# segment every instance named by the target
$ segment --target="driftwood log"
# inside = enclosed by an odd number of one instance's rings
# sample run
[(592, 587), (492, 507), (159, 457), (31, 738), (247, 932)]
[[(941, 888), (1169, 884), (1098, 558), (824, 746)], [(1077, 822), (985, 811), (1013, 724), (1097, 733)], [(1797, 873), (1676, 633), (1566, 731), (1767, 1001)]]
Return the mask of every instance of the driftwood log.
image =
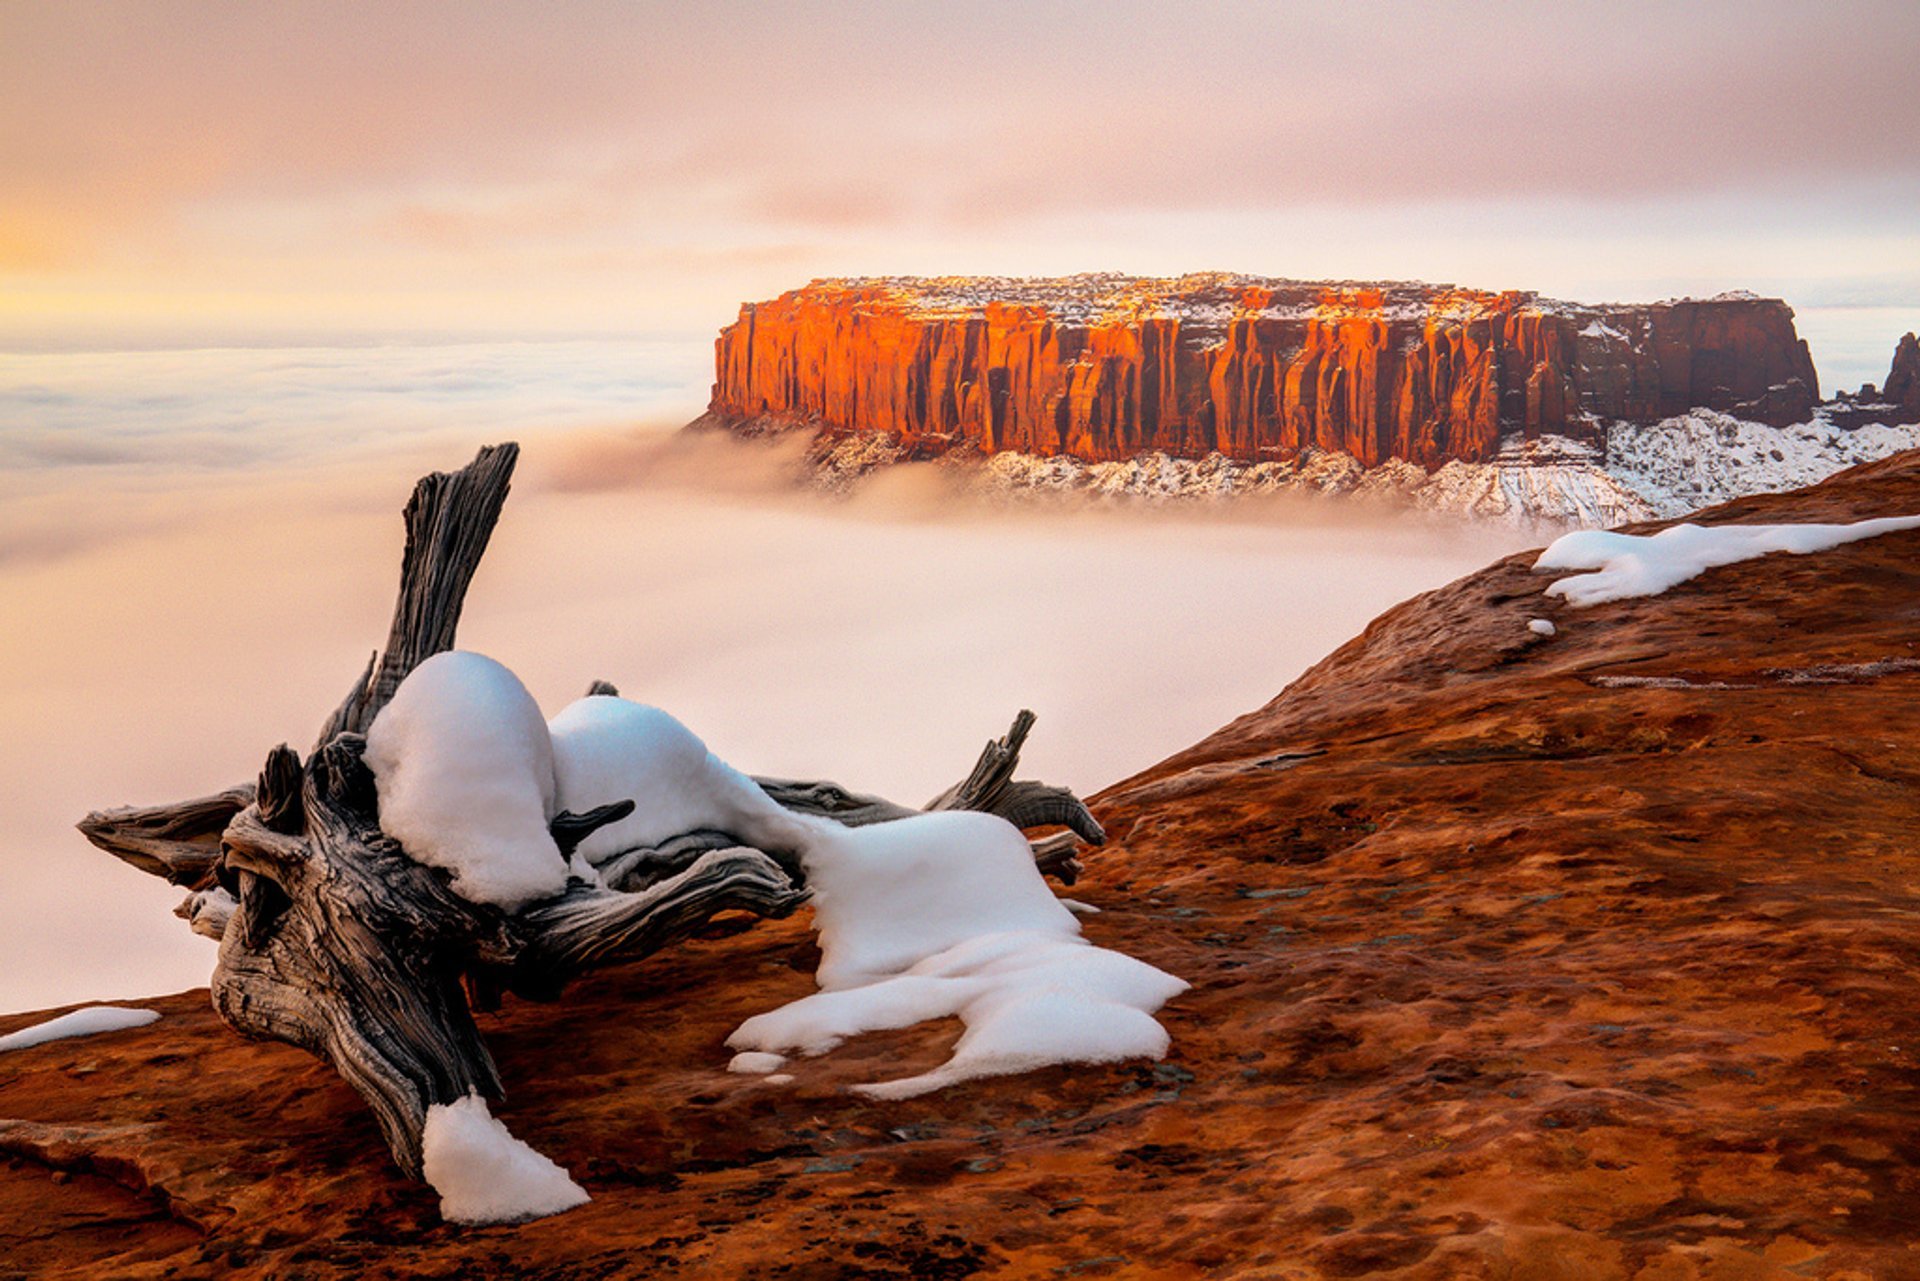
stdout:
[[(285, 744), (270, 752), (256, 782), (174, 805), (96, 811), (78, 825), (91, 842), (134, 866), (192, 890), (177, 913), (221, 944), (210, 988), (216, 1011), (241, 1034), (296, 1044), (329, 1062), (366, 1099), (399, 1166), (419, 1178), (426, 1112), (475, 1092), (497, 1101), (504, 1089), (472, 1015), (510, 993), (533, 1000), (555, 1000), (570, 979), (592, 968), (647, 955), (689, 935), (723, 910), (784, 917), (807, 898), (801, 870), (719, 831), (692, 831), (647, 848), (620, 851), (596, 863), (603, 885), (574, 879), (563, 893), (509, 912), (455, 895), (446, 874), (417, 862), (381, 831), (373, 775), (363, 760), (366, 730), (412, 668), (453, 645), (464, 597), (507, 496), (517, 445), (484, 448), (466, 469), (423, 477), (406, 508), (407, 537), (397, 604), (387, 641), (325, 724), (306, 759)], [(988, 744), (970, 774), (925, 807), (993, 812), (1024, 828), (1058, 826), (1067, 830), (1034, 843), (1040, 869), (1071, 884), (1077, 843), (1103, 841), (1100, 825), (1069, 791), (1012, 778), (1033, 715), (1022, 710), (1006, 736)], [(918, 811), (824, 782), (760, 779), (758, 784), (783, 806), (852, 825), (886, 821)], [(591, 832), (632, 812), (625, 801), (584, 815), (560, 814), (551, 823), (556, 844), (569, 853)], [(598, 680), (589, 692), (616, 692)]]

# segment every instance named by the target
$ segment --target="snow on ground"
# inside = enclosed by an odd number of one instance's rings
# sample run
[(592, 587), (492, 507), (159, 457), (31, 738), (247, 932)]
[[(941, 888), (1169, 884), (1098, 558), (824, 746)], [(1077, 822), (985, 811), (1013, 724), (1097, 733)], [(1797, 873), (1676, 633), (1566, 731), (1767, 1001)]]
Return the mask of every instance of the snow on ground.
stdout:
[(1079, 929), (1034, 866), (1031, 848), (1015, 827), (997, 817), (970, 811), (942, 811), (860, 828), (820, 822), (802, 858), (812, 890), (822, 958), (815, 977), (828, 990), (870, 983), (900, 972), (935, 953), (989, 932), (1020, 931), (1076, 937)]
[(1684, 523), (1645, 537), (1589, 529), (1564, 535), (1548, 547), (1535, 562), (1535, 570), (1590, 570), (1595, 572), (1559, 579), (1545, 589), (1546, 594), (1564, 597), (1575, 608), (1628, 598), (1657, 595), (1710, 569), (1778, 552), (1806, 554), (1896, 531), (1920, 528), (1920, 516), (1872, 519), (1848, 524), (1730, 525), (1705, 527)]
[(1490, 462), (1450, 461), (1407, 492), (1415, 505), (1430, 511), (1501, 521), (1508, 524), (1551, 523), (1588, 527), (1616, 525), (1653, 516), (1655, 510), (1640, 494), (1622, 483), (1603, 463), (1598, 451), (1583, 443), (1560, 437), (1544, 437), (1537, 440), (1508, 440)]
[[(1654, 424), (1593, 424), (1604, 447), (1565, 437), (1511, 438), (1486, 462), (1449, 461), (1431, 472), (1405, 460), (1389, 460), (1369, 469), (1347, 453), (1309, 448), (1294, 459), (1238, 462), (1216, 452), (1195, 460), (1147, 450), (1125, 461), (1091, 463), (1069, 456), (1000, 452), (984, 457), (961, 453), (949, 457), (976, 488), (987, 493), (1074, 492), (1105, 498), (1206, 500), (1253, 494), (1343, 494), (1401, 502), (1425, 511), (1521, 525), (1600, 527), (1677, 515), (1744, 495), (1803, 487), (1851, 466), (1920, 445), (1920, 426), (1870, 425), (1844, 430), (1818, 410), (1809, 422), (1777, 429), (1708, 410), (1697, 410)], [(825, 489), (845, 489), (872, 470), (898, 460), (905, 450), (889, 437), (858, 433), (837, 439), (815, 459), (816, 479)]]
[[(1070, 457), (998, 452), (982, 461), (980, 487), (989, 491), (1051, 490), (1085, 492), (1099, 497), (1163, 499), (1215, 499), (1247, 494), (1336, 494), (1406, 503), (1424, 511), (1502, 521), (1509, 524), (1612, 525), (1654, 516), (1657, 510), (1608, 471), (1595, 448), (1567, 439), (1550, 437), (1534, 441), (1512, 440), (1489, 462), (1450, 461), (1432, 472), (1405, 460), (1389, 460), (1369, 469), (1347, 453), (1310, 449), (1294, 459), (1243, 464), (1216, 453), (1201, 459), (1182, 459), (1153, 450), (1121, 462), (1088, 463)], [(836, 472), (843, 484), (848, 467)]]
[(112, 1006), (94, 1006), (78, 1010), (0, 1037), (0, 1052), (27, 1048), (55, 1040), (85, 1036), (140, 1027), (156, 1021), (160, 1016), (159, 1011)]
[(823, 954), (817, 977), (821, 991), (745, 1021), (727, 1044), (742, 1052), (821, 1054), (856, 1035), (957, 1015), (967, 1028), (944, 1065), (915, 1076), (853, 1087), (874, 1098), (908, 1098), (972, 1078), (1021, 1072), (1047, 1065), (1164, 1057), (1170, 1040), (1152, 1014), (1188, 984), (1120, 952), (1091, 945), (1033, 865), (1031, 848), (1017, 829), (992, 815), (943, 811), (854, 829), (816, 819), (814, 837), (803, 852)]
[(468, 900), (511, 908), (558, 893), (565, 888), (569, 867), (548, 831), (555, 800), (553, 751), (548, 728), (532, 696), (513, 673), (490, 657), (454, 650), (428, 658), (409, 674), (369, 728), (365, 759), (376, 777), (381, 827), (417, 861), (452, 872), (452, 888)]
[(1840, 429), (1818, 410), (1809, 422), (1778, 428), (1742, 420), (1710, 410), (1697, 410), (1648, 426), (1625, 423), (1612, 424), (1607, 434), (1607, 468), (1620, 482), (1644, 498), (1658, 517), (1669, 518), (1756, 492), (1784, 491), (1813, 484), (1840, 470), (1920, 445), (1920, 427), (1871, 424), (1851, 429)]
[(728, 1071), (735, 1074), (764, 1075), (776, 1073), (787, 1062), (786, 1055), (756, 1051), (744, 1051), (734, 1055), (728, 1066)]
[(424, 1177), (441, 1196), (441, 1212), (446, 1221), (465, 1224), (517, 1222), (559, 1213), (587, 1202), (590, 1198), (562, 1167), (513, 1136), (490, 1112), (484, 1099), (474, 1093), (450, 1105), (435, 1104), (429, 1108), (423, 1135)]

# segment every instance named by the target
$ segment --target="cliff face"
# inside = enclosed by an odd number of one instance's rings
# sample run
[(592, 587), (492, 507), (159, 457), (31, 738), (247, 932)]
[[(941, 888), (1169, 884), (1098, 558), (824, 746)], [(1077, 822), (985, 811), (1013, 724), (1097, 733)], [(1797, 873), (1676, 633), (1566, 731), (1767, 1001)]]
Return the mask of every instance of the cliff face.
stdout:
[(1219, 451), (1244, 461), (1293, 456), (1308, 446), (1348, 452), (1369, 465), (1394, 457), (1426, 464), (1489, 458), (1505, 433), (1585, 435), (1595, 418), (1651, 422), (1700, 406), (1778, 425), (1803, 420), (1818, 397), (1815, 371), (1785, 303), (1742, 295), (1637, 306), (1581, 306), (1511, 292), (1498, 294), (1421, 285), (1309, 283), (1209, 275), (1162, 280), (1099, 276), (1054, 279), (826, 280), (744, 308), (718, 339), (711, 416), (727, 424), (767, 419), (889, 434), (933, 450), (961, 445), (1108, 461), (1153, 449), (1184, 457)]
[(1882, 398), (1900, 410), (1900, 422), (1920, 421), (1920, 337), (1908, 332), (1898, 343), (1888, 377), (1882, 391)]
[[(802, 919), (762, 923), (589, 976), (556, 1005), (513, 1002), (481, 1019), (511, 1093), (497, 1113), (523, 1138), (567, 1167), (594, 1198), (586, 1207), (522, 1226), (462, 1230), (440, 1223), (432, 1192), (395, 1174), (368, 1109), (339, 1076), (285, 1044), (243, 1041), (219, 1025), (203, 991), (159, 1001), (152, 1026), (0, 1054), (0, 1278), (223, 1277), (1148, 1278), (1913, 1278), (1920, 1251), (1920, 846), (1920, 665), (1910, 604), (1920, 592), (1920, 531), (1716, 569), (1661, 596), (1569, 612), (1521, 554), (1393, 609), (1260, 710), (1091, 800), (1111, 836), (1071, 893), (1101, 908), (1085, 932), (1194, 982), (1162, 1015), (1173, 1037), (1168, 1061), (1046, 1069), (889, 1104), (849, 1094), (847, 1085), (933, 1066), (952, 1051), (952, 1021), (864, 1037), (791, 1067), (790, 1085), (727, 1073), (724, 1038), (743, 1018), (808, 992), (818, 956)], [(1920, 450), (1797, 491), (1742, 499), (1700, 521), (1837, 521), (1920, 512)], [(2, 1015), (0, 1034), (45, 1016)]]

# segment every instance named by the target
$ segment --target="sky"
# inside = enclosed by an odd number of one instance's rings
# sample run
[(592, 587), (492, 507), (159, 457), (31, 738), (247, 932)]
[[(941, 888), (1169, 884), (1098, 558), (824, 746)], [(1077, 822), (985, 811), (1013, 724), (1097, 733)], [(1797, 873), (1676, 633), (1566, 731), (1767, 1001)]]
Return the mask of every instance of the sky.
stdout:
[(0, 343), (18, 348), (367, 339), (395, 335), (561, 336), (712, 333), (740, 304), (830, 274), (1234, 271), (1302, 278), (1412, 278), (1615, 302), (1750, 287), (1806, 308), (1880, 307), (1890, 326), (1920, 323), (1920, 100), (1911, 86), (1920, 10), (1911, 0), (1420, 4), (908, 3), (127, 3), (0, 3)]

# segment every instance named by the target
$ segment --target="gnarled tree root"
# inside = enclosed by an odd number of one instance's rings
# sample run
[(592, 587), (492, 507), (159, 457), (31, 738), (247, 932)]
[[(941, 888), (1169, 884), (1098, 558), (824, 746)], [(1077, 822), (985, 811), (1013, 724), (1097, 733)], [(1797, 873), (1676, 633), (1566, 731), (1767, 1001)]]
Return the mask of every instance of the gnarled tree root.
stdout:
[[(270, 753), (256, 783), (174, 805), (91, 813), (78, 826), (92, 843), (141, 869), (196, 890), (179, 911), (197, 931), (220, 938), (211, 998), (222, 1019), (243, 1034), (295, 1044), (330, 1062), (369, 1104), (399, 1167), (418, 1178), (428, 1109), (476, 1094), (498, 1100), (503, 1085), (472, 1016), (510, 992), (532, 1000), (555, 1000), (570, 979), (593, 968), (646, 955), (690, 935), (719, 911), (786, 916), (807, 898), (799, 868), (718, 831), (688, 832), (653, 847), (616, 852), (597, 865), (602, 885), (574, 879), (562, 893), (509, 912), (459, 897), (444, 873), (418, 863), (380, 829), (373, 777), (362, 759), (365, 731), (413, 667), (453, 645), (464, 596), (505, 500), (518, 447), (484, 448), (466, 469), (421, 479), (405, 512), (408, 530), (398, 598), (388, 641), (325, 724), (306, 761), (285, 745)], [(1022, 710), (1006, 737), (989, 743), (969, 775), (926, 808), (985, 810), (1023, 827), (1059, 825), (1067, 829), (1034, 845), (1041, 869), (1072, 882), (1078, 841), (1102, 842), (1101, 827), (1072, 792), (1012, 778), (1033, 715)], [(824, 783), (756, 780), (782, 806), (853, 825), (898, 819), (920, 811)], [(590, 832), (631, 812), (625, 803), (553, 819), (555, 842), (570, 851)]]

